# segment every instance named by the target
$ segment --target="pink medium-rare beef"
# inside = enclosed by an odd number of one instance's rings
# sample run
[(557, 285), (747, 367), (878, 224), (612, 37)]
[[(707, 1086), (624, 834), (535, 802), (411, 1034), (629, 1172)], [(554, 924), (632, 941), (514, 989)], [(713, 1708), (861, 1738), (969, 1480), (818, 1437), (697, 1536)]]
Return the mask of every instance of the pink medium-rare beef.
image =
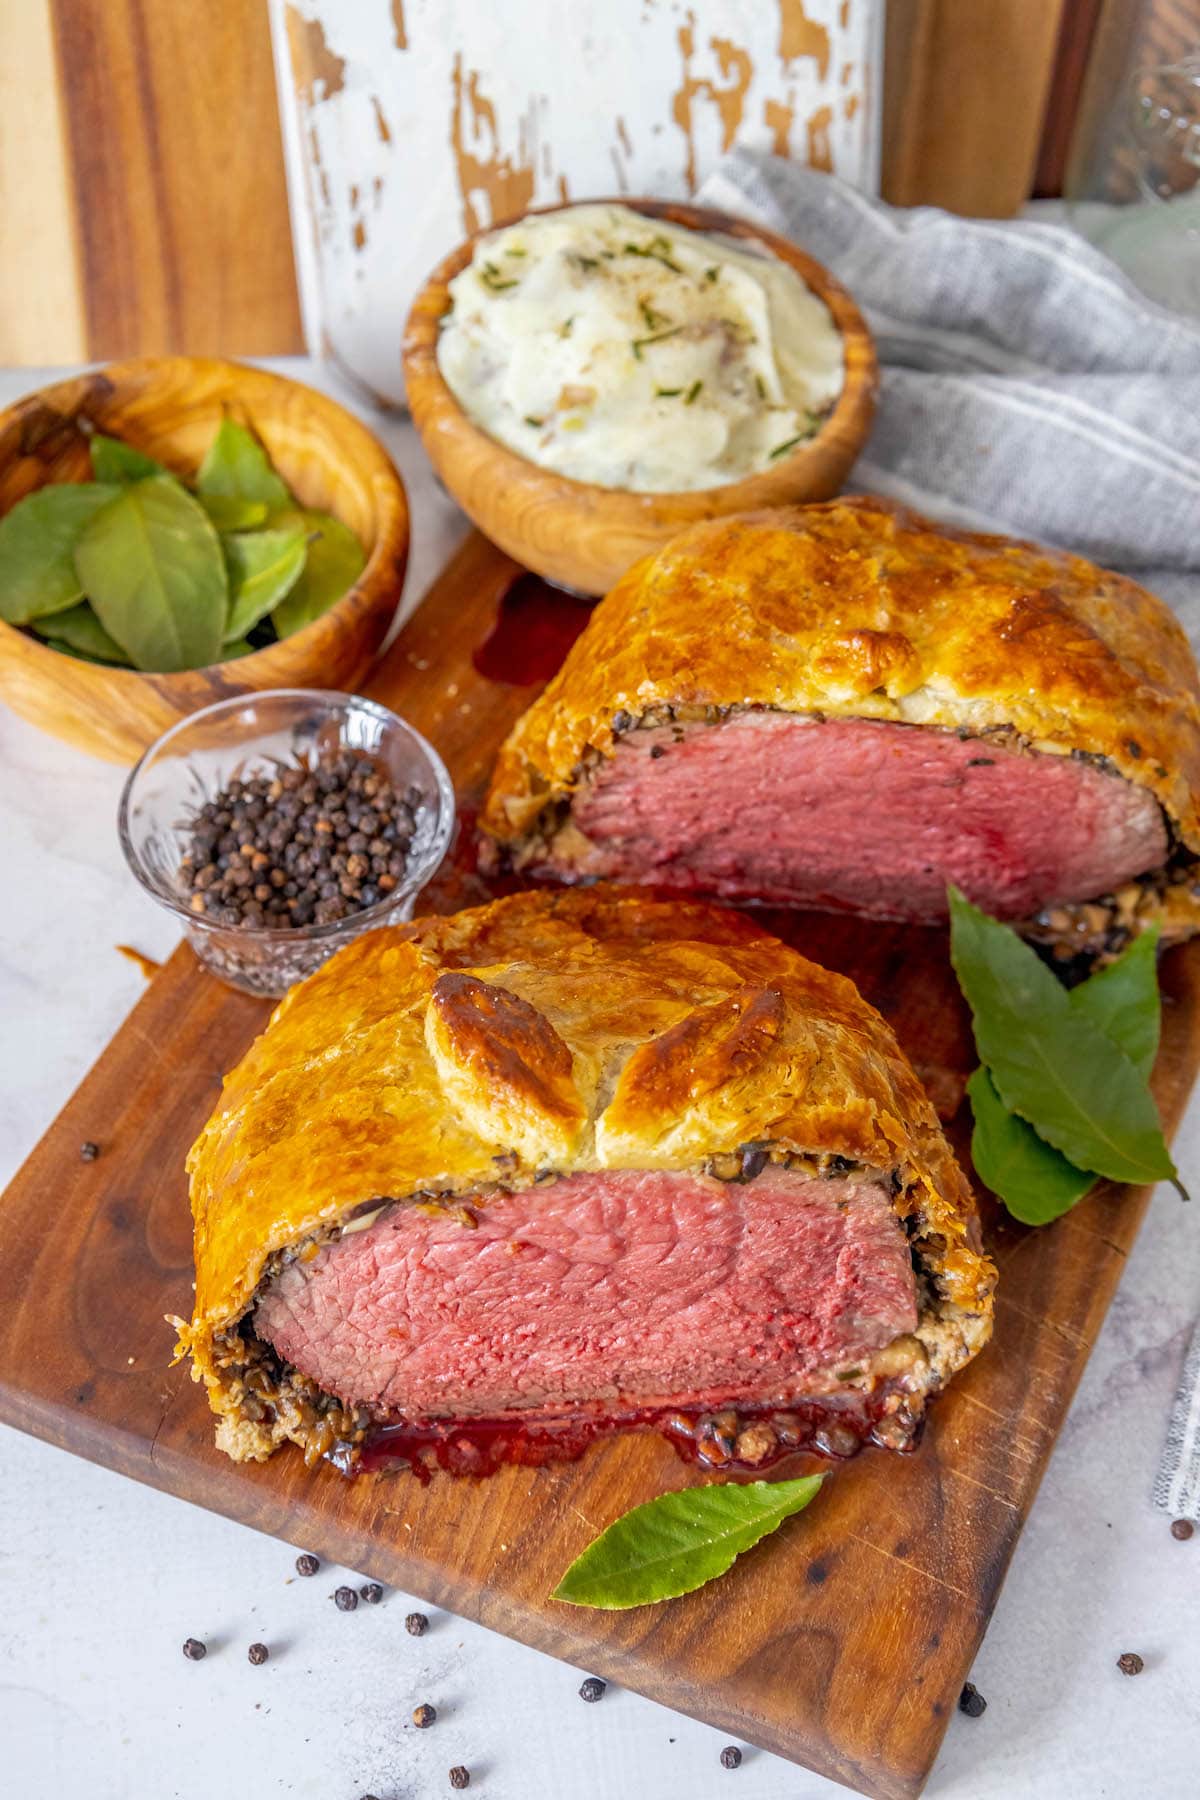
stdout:
[(863, 1179), (813, 1179), (771, 1166), (745, 1185), (679, 1172), (610, 1171), (576, 1174), (474, 1205), (475, 1227), (452, 1212), (398, 1205), (369, 1227), (283, 1269), (258, 1303), (254, 1329), (288, 1362), (342, 1399), (417, 1418), (576, 1414), (673, 1405), (702, 1408), (740, 1402), (793, 1400), (917, 1325), (910, 1249), (884, 1185)]
[(1097, 897), (1165, 863), (1169, 844), (1160, 808), (1150, 793), (1082, 759), (1023, 751), (933, 728), (858, 719), (813, 720), (785, 713), (734, 714), (721, 723), (634, 730), (596, 770), (573, 802), (573, 825), (542, 867), (564, 879), (606, 877), (742, 900), (855, 912), (928, 923), (946, 917), (946, 883), (953, 882), (990, 913), (1009, 919), (1026, 919), (1052, 903)]

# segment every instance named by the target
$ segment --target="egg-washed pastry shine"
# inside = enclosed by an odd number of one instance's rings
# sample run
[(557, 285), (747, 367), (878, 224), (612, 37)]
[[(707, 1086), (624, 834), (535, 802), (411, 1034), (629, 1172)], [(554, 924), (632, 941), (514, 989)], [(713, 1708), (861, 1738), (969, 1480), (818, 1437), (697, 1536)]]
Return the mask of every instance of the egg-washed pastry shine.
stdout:
[[(179, 1335), (220, 1421), (217, 1441), (236, 1459), (261, 1459), (288, 1438), (315, 1456), (366, 1422), (263, 1357), (253, 1335), (253, 1308), (279, 1270), (337, 1250), (339, 1234), (390, 1207), (422, 1210), (444, 1233), (469, 1199), (476, 1224), (508, 1195), (521, 1195), (526, 1213), (552, 1204), (557, 1180), (603, 1171), (695, 1172), (719, 1208), (721, 1187), (750, 1143), (758, 1166), (818, 1186), (827, 1175), (873, 1182), (906, 1269), (916, 1330), (853, 1373), (861, 1396), (914, 1423), (927, 1397), (979, 1349), (989, 1336), (994, 1269), (982, 1252), (973, 1198), (923, 1090), (887, 1025), (846, 979), (811, 963), (732, 911), (599, 889), (523, 893), (479, 909), (374, 932), (353, 943), (286, 997), (235, 1071), (189, 1158), (195, 1230), (196, 1308)], [(471, 1256), (476, 1237), (467, 1218), (458, 1244)], [(409, 1212), (390, 1216), (420, 1231)]]

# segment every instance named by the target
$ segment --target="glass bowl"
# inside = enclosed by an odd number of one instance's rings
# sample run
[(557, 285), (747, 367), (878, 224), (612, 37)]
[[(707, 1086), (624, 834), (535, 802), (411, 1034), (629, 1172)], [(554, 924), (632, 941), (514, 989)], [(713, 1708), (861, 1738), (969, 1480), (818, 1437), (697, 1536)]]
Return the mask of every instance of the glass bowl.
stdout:
[[(177, 916), (194, 951), (211, 971), (236, 989), (263, 997), (278, 997), (349, 942), (377, 926), (404, 921), (412, 915), (416, 896), (440, 865), (451, 842), (455, 821), (454, 791), (443, 763), (428, 743), (403, 720), (375, 702), (356, 696), (320, 690), (282, 689), (223, 700), (186, 718), (159, 738), (132, 769), (120, 801), (118, 827), (122, 848), (132, 873), (152, 897)], [(194, 812), (233, 779), (265, 773), (300, 756), (315, 760), (344, 748), (370, 752), (400, 791), (415, 787), (421, 797), (405, 875), (384, 899), (334, 922), (290, 928), (221, 925), (191, 911), (177, 878)]]

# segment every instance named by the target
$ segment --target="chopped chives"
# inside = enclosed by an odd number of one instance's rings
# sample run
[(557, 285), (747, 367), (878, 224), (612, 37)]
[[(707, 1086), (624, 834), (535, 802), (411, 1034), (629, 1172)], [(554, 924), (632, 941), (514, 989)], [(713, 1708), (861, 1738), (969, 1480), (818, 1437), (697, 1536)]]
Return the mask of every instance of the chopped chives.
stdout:
[(636, 359), (641, 361), (641, 351), (642, 347), (660, 342), (679, 334), (683, 330), (683, 326), (676, 326), (643, 338), (632, 340), (632, 347)]
[(778, 445), (769, 452), (769, 460), (774, 460), (804, 441), (810, 434), (806, 432), (798, 434)]
[(697, 379), (688, 390), (684, 403), (688, 406), (692, 405), (701, 391), (703, 386), (703, 380)]
[(542, 418), (538, 418), (527, 415), (524, 419), (525, 423), (534, 428), (541, 428), (546, 421)]
[(685, 391), (680, 387), (671, 388), (656, 387), (655, 392), (656, 397), (677, 397)]

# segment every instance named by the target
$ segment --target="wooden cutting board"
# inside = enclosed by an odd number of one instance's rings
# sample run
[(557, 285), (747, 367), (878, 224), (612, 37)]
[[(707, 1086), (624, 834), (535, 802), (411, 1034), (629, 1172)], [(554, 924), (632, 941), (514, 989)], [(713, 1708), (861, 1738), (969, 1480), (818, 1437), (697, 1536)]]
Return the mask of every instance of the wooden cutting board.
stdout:
[[(437, 1476), (427, 1488), (407, 1474), (348, 1482), (325, 1466), (310, 1473), (290, 1448), (262, 1466), (236, 1466), (214, 1450), (208, 1405), (184, 1368), (168, 1368), (173, 1337), (162, 1315), (190, 1312), (191, 1257), (183, 1156), (217, 1099), (221, 1078), (265, 1021), (266, 1006), (221, 987), (182, 947), (166, 965), (9, 1188), (0, 1207), (0, 1417), (68, 1449), (393, 1584), (802, 1763), (872, 1796), (913, 1796), (921, 1790), (990, 1615), (1020, 1529), (1146, 1206), (1146, 1193), (1107, 1185), (1054, 1227), (1031, 1233), (985, 1209), (986, 1234), (1001, 1271), (994, 1342), (934, 1406), (921, 1446), (905, 1458), (869, 1449), (839, 1468), (811, 1509), (743, 1559), (725, 1579), (683, 1600), (618, 1615), (572, 1609), (547, 1598), (567, 1563), (607, 1524), (637, 1502), (704, 1478), (654, 1435), (597, 1444), (577, 1464), (504, 1470), (484, 1482)], [(475, 536), (451, 563), (378, 670), (369, 691), (405, 715), (440, 748), (460, 791), (465, 822), (456, 858), (426, 898), (443, 911), (488, 897), (469, 865), (469, 815), (499, 740), (558, 662), (588, 614), (585, 605), (549, 591)], [(944, 1112), (953, 1110), (973, 1061), (966, 1016), (948, 966), (944, 933), (803, 914), (773, 914), (770, 922), (808, 955), (848, 973), (889, 1019)], [(1181, 1115), (1200, 1055), (1200, 941), (1164, 959), (1164, 1034), (1154, 1085), (1168, 1127)], [(965, 1156), (966, 1106), (951, 1128)], [(101, 1145), (97, 1162), (80, 1161), (83, 1140)]]

